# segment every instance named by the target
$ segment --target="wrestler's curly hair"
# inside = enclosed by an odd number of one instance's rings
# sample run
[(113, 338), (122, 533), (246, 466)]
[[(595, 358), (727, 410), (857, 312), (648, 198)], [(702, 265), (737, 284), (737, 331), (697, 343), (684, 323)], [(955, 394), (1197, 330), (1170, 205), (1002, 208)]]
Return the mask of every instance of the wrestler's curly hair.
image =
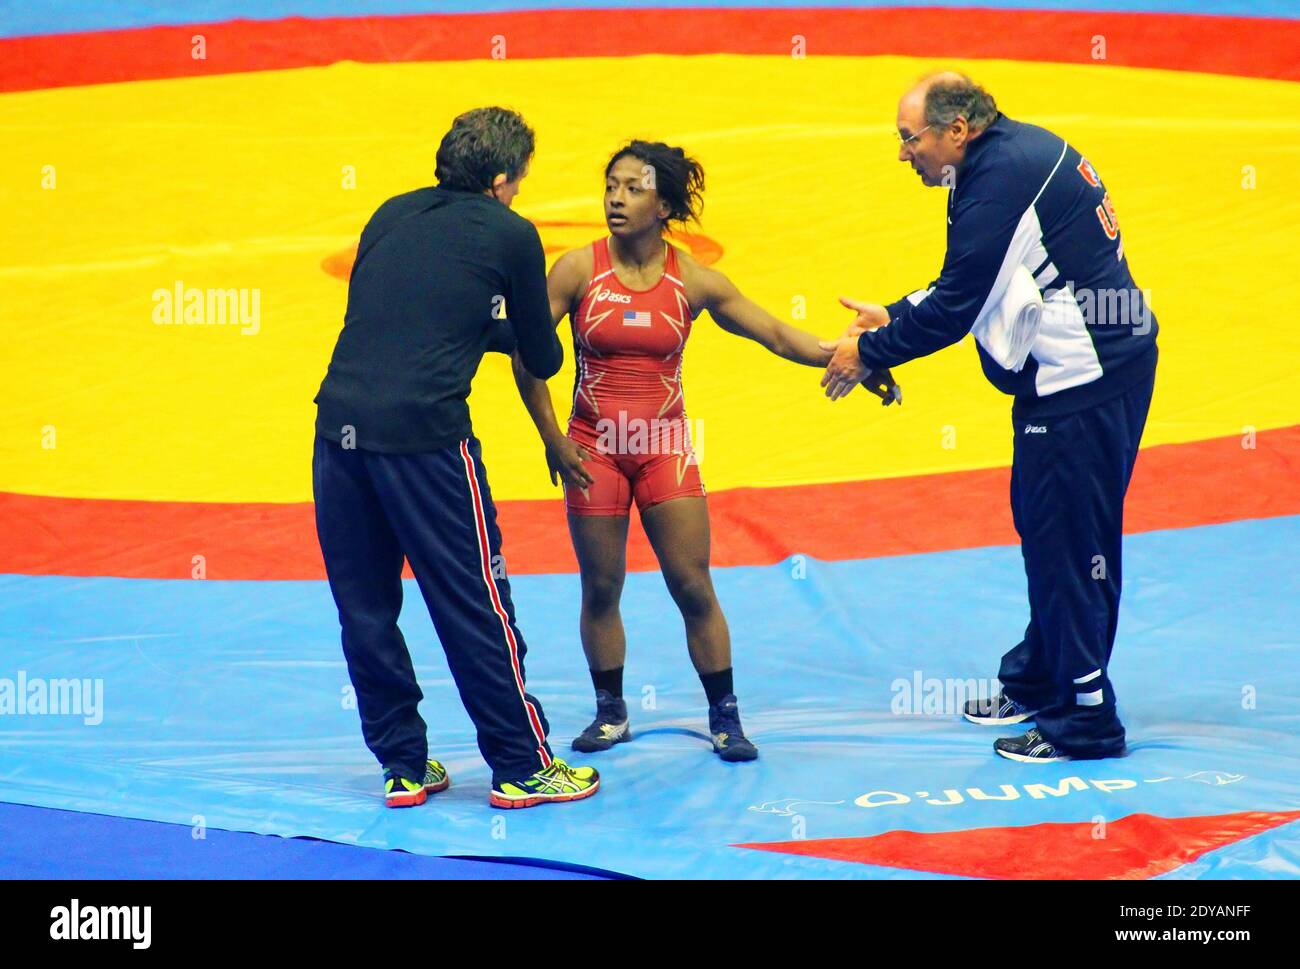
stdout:
[(704, 169), (698, 160), (687, 155), (683, 149), (662, 143), (634, 139), (612, 155), (604, 170), (606, 178), (620, 159), (630, 156), (642, 162), (646, 187), (653, 187), (670, 209), (665, 223), (694, 221), (698, 223), (703, 206)]

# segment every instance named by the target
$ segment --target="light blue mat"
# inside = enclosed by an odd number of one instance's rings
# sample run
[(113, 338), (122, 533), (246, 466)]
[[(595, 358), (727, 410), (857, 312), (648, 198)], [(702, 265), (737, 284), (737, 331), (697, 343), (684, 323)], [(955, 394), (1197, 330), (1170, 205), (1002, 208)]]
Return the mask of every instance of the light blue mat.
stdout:
[[(1300, 518), (1281, 518), (1130, 536), (1126, 541), (1124, 612), (1112, 671), (1132, 751), (1125, 759), (1029, 767), (996, 758), (990, 744), (1001, 733), (944, 716), (900, 712), (950, 679), (990, 677), (1025, 623), (1024, 580), (1017, 548), (1002, 547), (838, 563), (792, 560), (775, 566), (715, 570), (715, 581), (732, 629), (742, 714), (763, 756), (753, 765), (724, 765), (709, 751), (702, 691), (687, 658), (680, 622), (658, 574), (630, 575), (623, 602), (630, 647), (625, 683), (636, 740), (589, 759), (605, 777), (601, 793), (580, 804), (501, 813), (486, 805), (489, 780), (418, 592), (410, 582), (402, 622), (424, 691), (432, 754), (448, 764), (454, 786), (421, 808), (392, 812), (381, 805), (379, 771), (362, 743), (341, 654), (334, 608), (324, 582), (220, 582), (0, 576), (0, 679), (75, 678), (102, 682), (102, 710), (86, 715), (0, 714), (0, 800), (237, 831), (298, 835), (427, 854), (539, 857), (648, 877), (924, 877), (920, 872), (738, 848), (737, 843), (868, 836), (899, 829), (930, 832), (1153, 814), (1170, 817), (1300, 809), (1300, 587), (1295, 568)], [(527, 653), (528, 686), (545, 704), (558, 754), (591, 717), (590, 683), (577, 639), (577, 576), (522, 576), (512, 581)], [(1300, 825), (1291, 824), (1214, 851), (1164, 877), (1300, 877)], [(1137, 781), (1110, 792), (1091, 786), (1041, 798), (931, 805), (947, 790), (1058, 782), (1070, 778)], [(909, 797), (909, 802), (863, 808), (855, 800), (882, 790)]]

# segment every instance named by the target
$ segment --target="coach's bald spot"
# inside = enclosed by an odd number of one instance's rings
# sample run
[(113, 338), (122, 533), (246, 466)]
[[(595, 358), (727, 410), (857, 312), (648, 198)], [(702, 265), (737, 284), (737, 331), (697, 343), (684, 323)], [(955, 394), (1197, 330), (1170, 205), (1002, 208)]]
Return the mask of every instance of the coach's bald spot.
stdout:
[(956, 125), (956, 134), (951, 130), (954, 125), (931, 124), (926, 116), (926, 101), (934, 86), (940, 84), (966, 85), (970, 83), (965, 76), (953, 71), (941, 71), (924, 77), (900, 98), (896, 123), (900, 138), (898, 160), (910, 165), (925, 185), (932, 187), (944, 184), (945, 173), (954, 173), (960, 166), (968, 133), (963, 120)]
[(942, 82), (966, 82), (965, 76), (956, 71), (942, 71), (926, 76), (904, 94), (900, 100), (898, 108), (897, 122), (900, 130), (907, 129), (907, 133), (913, 134), (925, 127), (925, 96), (934, 84)]

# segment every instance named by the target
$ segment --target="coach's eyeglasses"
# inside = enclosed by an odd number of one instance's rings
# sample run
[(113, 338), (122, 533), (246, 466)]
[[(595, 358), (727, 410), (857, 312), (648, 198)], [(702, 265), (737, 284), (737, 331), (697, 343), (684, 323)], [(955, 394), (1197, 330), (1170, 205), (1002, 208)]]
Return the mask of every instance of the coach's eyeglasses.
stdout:
[(905, 137), (900, 133), (895, 132), (899, 142), (900, 148), (908, 146), (919, 139), (921, 135), (935, 125), (933, 123), (926, 126), (918, 132), (909, 136)]

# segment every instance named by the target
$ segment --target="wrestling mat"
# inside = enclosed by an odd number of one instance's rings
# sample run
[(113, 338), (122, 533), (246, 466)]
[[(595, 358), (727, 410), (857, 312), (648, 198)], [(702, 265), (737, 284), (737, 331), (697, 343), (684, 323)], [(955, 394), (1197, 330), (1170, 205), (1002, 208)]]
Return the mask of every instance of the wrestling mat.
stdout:
[[(1300, 19), (1291, 4), (1093, 2), (1100, 11), (735, 5), (516, 10), (398, 0), (125, 4), (62, 2), (0, 13), (0, 197), (12, 228), (1, 238), (6, 418), (0, 425), (0, 797), (13, 805), (339, 843), (325, 870), (339, 877), (368, 872), (376, 847), (429, 856), (523, 858), (643, 877), (1275, 878), (1300, 876), (1300, 580), (1300, 333), (1292, 321), (1300, 203), (1290, 182), (1300, 150)], [(362, 743), (311, 517), (312, 397), (341, 324), (349, 262), (362, 224), (385, 197), (431, 182), (437, 141), (458, 111), (496, 102), (518, 109), (536, 129), (539, 148), (515, 208), (538, 225), (550, 257), (601, 235), (602, 164), (630, 136), (669, 141), (702, 159), (708, 177), (703, 222), (677, 239), (772, 312), (830, 337), (849, 322), (837, 295), (889, 301), (933, 278), (943, 256), (943, 201), (896, 161), (896, 97), (922, 73), (946, 65), (973, 74), (1012, 117), (1051, 127), (1085, 152), (1114, 196), (1130, 261), (1161, 319), (1161, 371), (1128, 505), (1124, 605), (1112, 672), (1131, 747), (1124, 759), (1030, 767), (994, 757), (992, 732), (952, 716), (954, 691), (984, 686), (1026, 623), (1025, 580), (1009, 512), (1010, 404), (984, 381), (970, 342), (898, 369), (906, 406), (885, 408), (863, 393), (828, 403), (813, 372), (698, 320), (682, 374), (711, 501), (716, 585), (733, 633), (737, 692), (759, 762), (726, 766), (709, 751), (703, 703), (678, 617), (637, 524), (623, 608), (630, 646), (625, 682), (636, 740), (593, 758), (604, 789), (583, 804), (503, 814), (486, 806), (489, 779), (413, 580), (402, 622), (422, 686), (432, 754), (448, 764), (454, 786), (415, 811), (384, 810), (377, 767)], [(532, 690), (545, 702), (558, 754), (591, 718), (590, 685), (577, 636), (579, 586), (560, 499), (502, 356), (484, 360), (470, 402), (500, 516)], [(247, 869), (227, 841), (196, 836), (172, 868), (222, 878)], [(6, 809), (0, 819), (0, 875), (23, 876), (17, 840), (55, 836)], [(240, 291), (243, 316), (185, 318), (188, 290)], [(114, 858), (163, 825), (90, 832)], [(52, 679), (85, 686), (80, 712), (63, 712)], [(573, 378), (567, 366), (550, 384), (561, 414)]]

